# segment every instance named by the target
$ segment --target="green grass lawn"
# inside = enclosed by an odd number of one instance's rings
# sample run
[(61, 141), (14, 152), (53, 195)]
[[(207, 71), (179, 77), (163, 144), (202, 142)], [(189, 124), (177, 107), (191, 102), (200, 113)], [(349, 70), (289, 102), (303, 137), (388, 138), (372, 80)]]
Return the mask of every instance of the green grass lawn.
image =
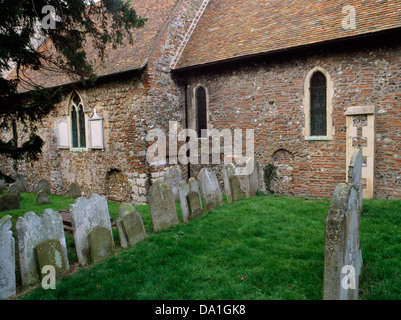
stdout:
[[(326, 199), (292, 198), (280, 196), (268, 196), (243, 200), (225, 205), (201, 217), (158, 233), (153, 233), (149, 207), (144, 205), (135, 207), (142, 215), (148, 236), (147, 240), (128, 250), (117, 250), (113, 258), (58, 278), (56, 290), (44, 290), (39, 286), (18, 297), (24, 299), (215, 299), (221, 300), (262, 299), (322, 299), (324, 244), (324, 229), (330, 201)], [(401, 200), (365, 200), (361, 223), (361, 243), (364, 263), (360, 286), (360, 299), (401, 299), (401, 248)], [(55, 209), (67, 209), (73, 200), (51, 195), (52, 204), (36, 207), (33, 194), (22, 193), (22, 209), (0, 213), (0, 217), (9, 213), (15, 218), (31, 210), (40, 213), (47, 207)], [(66, 232), (70, 265), (76, 265), (76, 257), (72, 233)], [(118, 203), (109, 202), (110, 215), (116, 220), (118, 214)], [(114, 229), (115, 242), (119, 247), (118, 234)], [(180, 220), (181, 214), (177, 203)], [(27, 288), (19, 288), (20, 292)]]

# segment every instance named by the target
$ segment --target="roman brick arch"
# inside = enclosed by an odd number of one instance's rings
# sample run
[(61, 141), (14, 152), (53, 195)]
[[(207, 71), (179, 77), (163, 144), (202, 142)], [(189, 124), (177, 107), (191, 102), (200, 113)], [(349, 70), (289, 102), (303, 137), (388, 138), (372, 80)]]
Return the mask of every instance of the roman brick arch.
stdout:
[(299, 189), (301, 184), (300, 181), (305, 174), (304, 167), (306, 160), (307, 152), (305, 149), (305, 145), (302, 145), (294, 141), (295, 142), (290, 142), (272, 143), (268, 148), (265, 154), (266, 163), (269, 163), (274, 165), (276, 169), (276, 175), (271, 185), (272, 190), (276, 193), (281, 194), (291, 195), (291, 196), (299, 194)]

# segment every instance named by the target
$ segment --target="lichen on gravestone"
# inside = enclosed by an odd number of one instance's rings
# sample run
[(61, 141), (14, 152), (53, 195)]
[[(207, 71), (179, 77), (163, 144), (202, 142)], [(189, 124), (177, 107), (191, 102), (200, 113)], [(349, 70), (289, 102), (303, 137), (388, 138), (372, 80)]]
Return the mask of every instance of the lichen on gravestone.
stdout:
[(147, 238), (143, 222), (142, 217), (139, 212), (136, 211), (135, 207), (131, 204), (125, 203), (120, 206), (119, 211), (119, 216), (116, 222), (118, 232), (120, 241), (121, 247), (126, 249), (133, 246)]
[(11, 232), (12, 224), (12, 218), (9, 214), (0, 219), (0, 299), (7, 299), (16, 294), (16, 285), (15, 262), (15, 241), (12, 235), (12, 230)]
[(21, 277), (23, 285), (30, 285), (39, 282), (41, 278), (38, 262), (35, 253), (35, 247), (46, 241), (51, 240), (59, 241), (61, 248), (61, 253), (64, 260), (66, 271), (69, 268), (66, 243), (64, 232), (62, 217), (59, 213), (50, 209), (45, 209), (41, 215), (37, 215), (33, 212), (28, 212), (23, 216), (18, 218), (16, 225), (19, 253), (19, 260), (21, 272)]

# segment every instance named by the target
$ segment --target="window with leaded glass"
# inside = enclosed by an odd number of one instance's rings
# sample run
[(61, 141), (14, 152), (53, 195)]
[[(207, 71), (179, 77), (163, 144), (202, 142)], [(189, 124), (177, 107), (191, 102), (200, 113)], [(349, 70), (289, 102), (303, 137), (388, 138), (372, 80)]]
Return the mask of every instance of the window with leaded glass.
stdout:
[(327, 133), (327, 83), (326, 78), (322, 72), (316, 71), (313, 75), (310, 81), (310, 131), (312, 136), (325, 136)]
[(71, 120), (71, 138), (72, 148), (86, 148), (86, 140), (85, 119), (85, 115), (83, 109), (83, 105), (81, 100), (77, 94), (74, 94), (73, 98), (72, 98), (70, 110), (71, 110), (70, 118)]
[(201, 86), (196, 89), (196, 94), (195, 92), (196, 98), (197, 118), (197, 125), (198, 137), (202, 137), (202, 129), (207, 129), (207, 104), (206, 93), (205, 89)]

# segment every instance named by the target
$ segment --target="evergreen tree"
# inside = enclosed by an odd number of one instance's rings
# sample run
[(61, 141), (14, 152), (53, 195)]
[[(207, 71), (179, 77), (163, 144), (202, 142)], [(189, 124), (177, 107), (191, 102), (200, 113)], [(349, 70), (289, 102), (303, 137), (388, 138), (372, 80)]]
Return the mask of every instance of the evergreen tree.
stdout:
[[(37, 124), (62, 100), (62, 89), (47, 89), (31, 82), (28, 78), (23, 76), (23, 71), (28, 69), (35, 70), (50, 68), (55, 71), (80, 79), (85, 84), (93, 84), (96, 79), (96, 75), (93, 70), (93, 61), (88, 61), (85, 51), (85, 41), (91, 40), (97, 51), (100, 61), (104, 56), (106, 44), (112, 44), (113, 48), (123, 44), (124, 38), (128, 38), (131, 44), (133, 29), (142, 27), (147, 20), (138, 16), (127, 0), (52, 0), (0, 0), (0, 154), (15, 160), (24, 159), (36, 160), (42, 149), (44, 142), (35, 132)], [(56, 50), (57, 54), (46, 54), (46, 50), (37, 50), (38, 42), (45, 39), (51, 42), (51, 46)], [(18, 146), (17, 125), (23, 125), (29, 136)], [(14, 68), (11, 77), (4, 76)], [(31, 90), (21, 90), (25, 86)], [(6, 135), (7, 139), (1, 140)]]

